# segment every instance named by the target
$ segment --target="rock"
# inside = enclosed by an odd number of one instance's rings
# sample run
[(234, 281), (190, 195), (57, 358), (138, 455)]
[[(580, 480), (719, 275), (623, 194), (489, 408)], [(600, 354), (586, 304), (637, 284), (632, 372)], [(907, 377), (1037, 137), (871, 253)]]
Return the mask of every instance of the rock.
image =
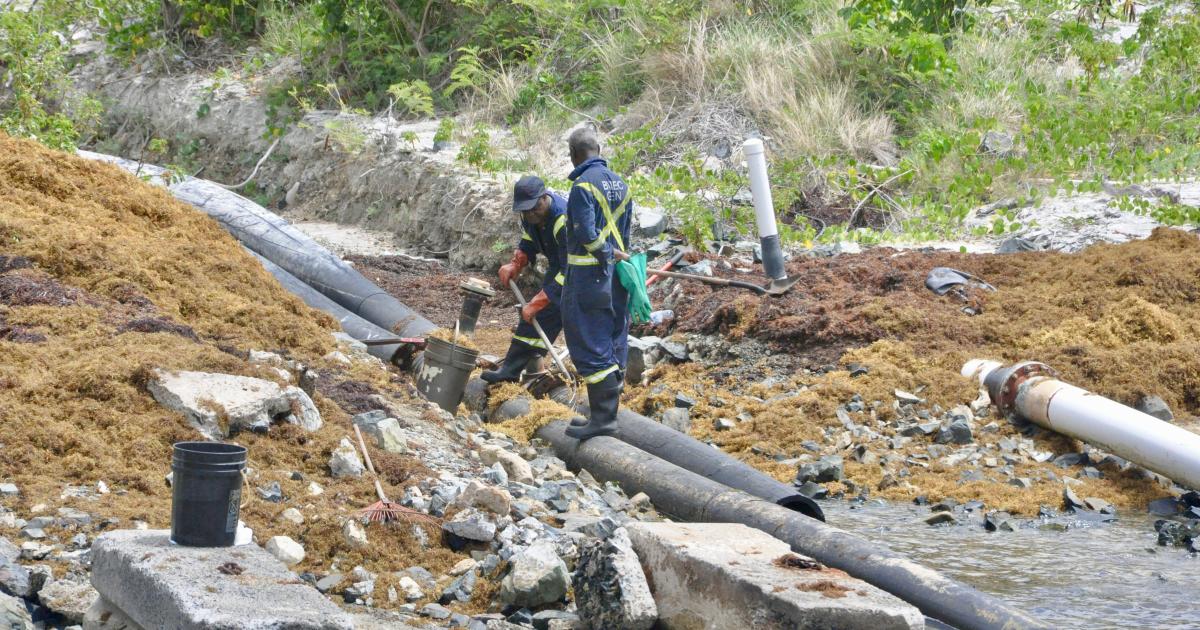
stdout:
[(307, 491), (309, 496), (318, 496), (324, 493), (324, 488), (315, 482), (310, 482), (307, 487)]
[(512, 496), (502, 488), (485, 485), (473, 479), (453, 503), (457, 507), (463, 508), (476, 507), (483, 508), (501, 516), (506, 516), (511, 512)]
[(469, 508), (458, 513), (449, 521), (445, 522), (442, 527), (447, 532), (466, 540), (482, 542), (490, 542), (495, 538), (497, 527), (494, 521), (485, 513), (475, 508)]
[(449, 570), (448, 574), (452, 576), (459, 576), (474, 569), (478, 563), (474, 560), (470, 558), (465, 558), (456, 564)]
[(1018, 237), (1012, 237), (1002, 241), (997, 248), (996, 253), (1003, 254), (1017, 253), (1031, 251), (1039, 251), (1043, 248), (1036, 243), (1024, 238)]
[(343, 575), (338, 573), (333, 573), (322, 578), (316, 582), (316, 588), (322, 593), (326, 593), (332, 590), (342, 583), (345, 579)]
[(208, 439), (220, 440), (234, 432), (245, 429), (265, 431), (273, 421), (280, 419), (296, 424), (309, 431), (314, 431), (322, 426), (321, 416), (311, 398), (297, 387), (283, 388), (271, 381), (249, 377), (199, 372), (171, 372), (155, 369), (154, 376), (147, 385), (147, 389), (160, 404), (184, 415), (192, 425)]
[(641, 510), (646, 510), (652, 507), (652, 502), (648, 495), (643, 492), (639, 492), (629, 499), (630, 503), (632, 509)]
[(1084, 505), (1087, 509), (1105, 514), (1114, 514), (1116, 511), (1115, 507), (1110, 503), (1102, 499), (1093, 497), (1083, 498)]
[(0, 628), (7, 630), (34, 630), (33, 620), (21, 599), (0, 593)]
[(351, 518), (343, 522), (342, 529), (343, 539), (351, 548), (365, 548), (369, 543), (366, 531), (356, 519)]
[(1135, 403), (1134, 408), (1139, 411), (1147, 414), (1166, 422), (1173, 422), (1174, 418), (1173, 414), (1169, 407), (1161, 397), (1155, 396), (1143, 396)]
[(574, 628), (580, 621), (579, 615), (569, 612), (554, 610), (544, 610), (534, 614), (532, 618), (531, 622), (535, 630), (549, 630), (552, 628)]
[(275, 557), (289, 567), (293, 566), (303, 561), (305, 557), (305, 550), (301, 545), (289, 537), (285, 536), (274, 536), (265, 544), (265, 549)]
[(935, 511), (928, 516), (922, 519), (924, 523), (931, 526), (952, 523), (957, 523), (957, 520), (950, 511)]
[(482, 473), (482, 478), (493, 485), (503, 487), (507, 486), (509, 482), (508, 473), (498, 461)]
[(570, 581), (566, 566), (557, 554), (553, 543), (537, 542), (512, 557), (512, 568), (501, 584), (500, 599), (503, 603), (527, 607), (535, 607), (558, 602), (565, 597)]
[(449, 604), (456, 601), (463, 602), (469, 601), (475, 586), (476, 580), (476, 574), (472, 571), (468, 571), (456, 579), (444, 589), (439, 599), (439, 603), (444, 604)]
[(499, 446), (493, 445), (484, 445), (479, 452), (481, 459), (485, 465), (500, 463), (508, 475), (510, 481), (525, 484), (533, 484), (535, 480), (532, 469), (528, 462), (518, 455)]
[(278, 480), (267, 485), (256, 488), (257, 494), (264, 500), (269, 502), (278, 503), (282, 502), (284, 498), (281, 487)]
[(427, 604), (421, 609), (419, 614), (437, 620), (441, 620), (449, 618), (451, 614), (449, 610), (438, 604), (430, 603)]
[(83, 511), (68, 507), (62, 507), (57, 510), (58, 517), (55, 522), (61, 527), (79, 527), (89, 525), (92, 521), (91, 515)]
[(658, 236), (664, 232), (667, 226), (667, 218), (664, 212), (659, 208), (652, 206), (641, 204), (634, 204), (634, 217), (637, 228), (637, 233), (644, 238), (653, 238)]
[(902, 390), (896, 389), (894, 391), (894, 395), (900, 404), (905, 405), (921, 404), (925, 402), (925, 400), (913, 394)]
[(824, 499), (828, 498), (828, 490), (822, 485), (809, 481), (798, 486), (797, 491), (801, 494), (812, 499)]
[(18, 488), (15, 484), (11, 483), (0, 483), (0, 496), (16, 496), (20, 494)]
[(662, 424), (681, 433), (687, 434), (690, 430), (692, 422), (690, 415), (690, 411), (686, 408), (678, 407), (672, 407), (663, 412), (661, 420)]
[(404, 593), (406, 601), (413, 602), (421, 599), (425, 596), (419, 584), (411, 577), (406, 575), (399, 578), (398, 585)]
[(345, 477), (358, 477), (362, 475), (365, 469), (357, 451), (354, 446), (348, 438), (342, 438), (338, 446), (332, 453), (329, 464), (332, 476), (336, 478)]
[(807, 482), (820, 483), (839, 481), (843, 480), (843, 457), (835, 455), (823, 457), (816, 462), (801, 466), (798, 471), (795, 482), (800, 485)]
[(82, 623), (88, 610), (99, 598), (99, 594), (85, 578), (77, 581), (73, 581), (65, 579), (52, 581), (44, 586), (38, 593), (38, 597), (41, 603), (52, 611), (61, 615), (67, 620), (77, 623)]
[(935, 441), (940, 444), (952, 443), (955, 444), (970, 444), (973, 440), (972, 431), (969, 423), (961, 420), (956, 420), (940, 430)]
[(724, 431), (732, 429), (737, 425), (734, 421), (727, 418), (717, 418), (713, 423), (714, 429), (718, 431)]
[(296, 525), (302, 525), (305, 520), (303, 515), (297, 508), (287, 508), (280, 514), (278, 519)]
[(696, 400), (682, 393), (677, 393), (674, 400), (674, 406), (677, 408), (690, 409), (696, 405)]
[(1019, 488), (1026, 489), (1030, 488), (1033, 484), (1031, 479), (1022, 477), (1018, 477), (1009, 480), (1008, 484)]
[(1063, 493), (1064, 505), (1064, 509), (1073, 511), (1081, 508), (1086, 509), (1086, 506), (1082, 500), (1068, 487), (1064, 487)]
[(1016, 528), (1012, 521), (1009, 513), (1002, 511), (995, 511), (985, 514), (984, 526), (987, 531), (1015, 531)]
[(364, 419), (369, 414), (379, 414), (383, 412), (369, 412), (355, 416), (354, 422), (368, 435), (374, 440), (380, 449), (390, 453), (403, 454), (408, 453), (407, 440), (397, 419), (393, 418), (370, 416)]
[(1006, 157), (1013, 154), (1014, 144), (1013, 137), (1007, 133), (993, 130), (985, 133), (981, 142), (979, 149), (980, 152), (990, 154), (999, 157)]
[(1067, 453), (1054, 458), (1054, 462), (1055, 466), (1065, 469), (1066, 468), (1083, 464), (1086, 464), (1088, 460), (1087, 455), (1082, 453)]
[(606, 540), (598, 540), (586, 544), (581, 551), (573, 578), (575, 601), (580, 614), (594, 627), (607, 628), (626, 628), (632, 630), (648, 630), (658, 618), (657, 608), (644, 573), (624, 528), (619, 528)]

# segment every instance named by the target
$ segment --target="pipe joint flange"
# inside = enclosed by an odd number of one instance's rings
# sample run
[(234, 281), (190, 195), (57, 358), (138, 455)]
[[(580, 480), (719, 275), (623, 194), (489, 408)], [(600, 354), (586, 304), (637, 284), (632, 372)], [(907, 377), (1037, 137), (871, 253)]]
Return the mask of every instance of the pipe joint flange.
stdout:
[(1004, 414), (1012, 414), (1015, 410), (1016, 400), (1021, 384), (1031, 378), (1038, 376), (1057, 378), (1058, 374), (1054, 369), (1043, 363), (1035, 361), (1023, 361), (1006, 368), (996, 369), (985, 380), (992, 403)]

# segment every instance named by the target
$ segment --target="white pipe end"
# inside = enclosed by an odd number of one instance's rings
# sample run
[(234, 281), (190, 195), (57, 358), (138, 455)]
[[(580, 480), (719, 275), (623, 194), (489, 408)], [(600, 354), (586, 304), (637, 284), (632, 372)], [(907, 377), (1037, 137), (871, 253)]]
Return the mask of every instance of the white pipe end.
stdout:
[(971, 359), (964, 364), (961, 371), (961, 375), (970, 378), (976, 378), (982, 385), (990, 373), (995, 370), (1003, 367), (1002, 363), (993, 360), (979, 359)]
[(765, 152), (764, 144), (760, 138), (749, 138), (743, 142), (743, 152), (745, 156), (757, 155)]

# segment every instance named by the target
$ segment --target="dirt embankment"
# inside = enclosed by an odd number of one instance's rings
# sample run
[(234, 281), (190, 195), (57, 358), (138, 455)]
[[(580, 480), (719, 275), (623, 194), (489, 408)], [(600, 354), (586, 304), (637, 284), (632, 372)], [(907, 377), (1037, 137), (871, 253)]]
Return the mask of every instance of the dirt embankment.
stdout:
[[(372, 546), (364, 551), (348, 547), (341, 533), (341, 519), (376, 501), (369, 480), (330, 478), (326, 463), (341, 437), (352, 434), (348, 412), (362, 411), (354, 402), (377, 393), (393, 404), (404, 405), (406, 385), (383, 371), (329, 360), (336, 323), (289, 294), (213, 220), (117, 168), (49, 150), (35, 143), (0, 137), (0, 423), (3, 427), (0, 478), (19, 486), (20, 496), (5, 499), (5, 507), (24, 515), (69, 506), (89, 512), (106, 526), (131, 527), (136, 519), (156, 528), (170, 527), (171, 490), (163, 481), (170, 468), (171, 444), (200, 437), (182, 417), (159, 406), (143, 388), (152, 368), (211, 371), (279, 380), (276, 371), (247, 362), (248, 350), (271, 350), (317, 368), (322, 376), (315, 399), (326, 426), (310, 434), (290, 425), (277, 425), (266, 435), (243, 433), (234, 439), (248, 448), (255, 487), (278, 481), (286, 498), (307, 497), (309, 520), (299, 525), (276, 520), (286, 505), (263, 501), (249, 489), (242, 517), (260, 536), (287, 535), (303, 543), (309, 555), (297, 570), (325, 571), (332, 559), (382, 572), (419, 563), (435, 571), (460, 559), (439, 545), (423, 550), (409, 528), (372, 528)], [(388, 491), (398, 496), (423, 470), (416, 458), (378, 453)], [(308, 482), (317, 480), (326, 490), (319, 496), (307, 496)], [(17, 531), (0, 531), (16, 541)], [(110, 492), (97, 492), (101, 480)]]
[[(1100, 465), (1100, 479), (1084, 475), (1084, 463), (1065, 467), (1037, 461), (1010, 448), (1022, 436), (1010, 422), (993, 417), (977, 418), (972, 447), (985, 457), (949, 464), (943, 459), (959, 447), (933, 444), (935, 435), (918, 436), (899, 447), (851, 438), (837, 414), (858, 399), (865, 411), (853, 414), (853, 422), (880, 430), (884, 438), (895, 437), (900, 423), (938, 421), (954, 406), (970, 404), (979, 395), (976, 385), (958, 374), (967, 359), (1041, 360), (1059, 370), (1065, 380), (1132, 406), (1143, 395), (1161, 396), (1174, 411), (1178, 423), (1195, 430), (1200, 399), (1200, 237), (1164, 227), (1142, 242), (1095, 246), (1077, 254), (1033, 253), (1007, 255), (901, 252), (881, 248), (860, 254), (795, 260), (788, 271), (802, 280), (782, 299), (687, 283), (674, 301), (676, 317), (671, 327), (658, 326), (658, 334), (685, 332), (717, 334), (736, 340), (756, 340), (806, 368), (790, 373), (764, 368), (773, 378), (748, 384), (719, 366), (690, 365), (656, 370), (648, 387), (631, 390), (627, 403), (651, 416), (672, 405), (676, 391), (696, 398), (691, 434), (711, 441), (787, 481), (796, 475), (795, 457), (808, 462), (822, 455), (844, 455), (847, 484), (830, 483), (832, 489), (868, 490), (872, 495), (901, 500), (923, 495), (931, 498), (983, 499), (992, 507), (1028, 514), (1061, 503), (1063, 475), (1081, 478), (1077, 492), (1138, 509), (1167, 492), (1135, 470)], [(923, 286), (926, 273), (939, 265), (971, 272), (997, 287), (996, 292), (972, 290), (965, 297), (937, 296)], [(1057, 455), (1082, 451), (1082, 444), (1044, 431), (1033, 438), (1033, 450)], [(926, 401), (909, 409), (897, 404), (896, 389), (915, 394)], [(717, 429), (714, 420), (741, 418), (732, 429)], [(1014, 476), (1032, 481), (1029, 489), (1009, 485)], [(854, 454), (860, 444), (875, 455)], [(851, 364), (867, 372), (850, 376)], [(962, 475), (971, 469), (978, 473), (975, 480)]]

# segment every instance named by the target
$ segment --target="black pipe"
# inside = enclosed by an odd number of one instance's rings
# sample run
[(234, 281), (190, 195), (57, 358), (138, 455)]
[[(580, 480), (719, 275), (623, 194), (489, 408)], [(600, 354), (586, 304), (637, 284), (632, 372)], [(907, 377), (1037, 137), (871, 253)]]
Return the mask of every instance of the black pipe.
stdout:
[(556, 421), (540, 428), (535, 435), (551, 444), (558, 456), (574, 470), (586, 469), (599, 480), (618, 482), (622, 487), (647, 493), (656, 508), (682, 520), (697, 522), (719, 522), (740, 523), (759, 529), (789, 544), (793, 550), (850, 574), (917, 606), (926, 615), (964, 630), (1013, 630), (1049, 627), (972, 587), (946, 577), (870, 541), (691, 472), (619, 440), (600, 436), (581, 443), (565, 435), (566, 422)]
[[(255, 252), (248, 250), (277, 280), (287, 290), (297, 296), (309, 306), (322, 311), (337, 319), (345, 332), (356, 340), (363, 341), (394, 338), (395, 336), (382, 328), (352, 313), (281, 268)], [(401, 347), (400, 343), (385, 345), (368, 345), (367, 350), (370, 354), (388, 362), (392, 361)]]
[[(799, 493), (791, 485), (780, 482), (735, 457), (684, 434), (627, 409), (621, 409), (618, 414), (618, 438), (631, 445), (706, 478), (820, 520), (824, 520), (823, 512), (818, 504), (810, 498)], [(468, 403), (485, 400), (482, 408), (486, 408), (486, 396), (480, 394), (487, 386), (481, 379), (478, 384), (468, 384)], [(528, 399), (520, 399), (526, 411), (514, 413), (522, 407), (500, 407), (492, 413), (501, 418), (516, 417), (528, 412)], [(550, 393), (550, 398), (569, 406), (570, 388), (560, 387)], [(585, 398), (576, 404), (575, 409), (586, 417), (591, 412)]]
[(280, 217), (243, 197), (205, 180), (189, 179), (170, 186), (172, 194), (209, 214), (248, 248), (274, 263), (356, 315), (401, 337), (423, 337), (437, 327), (380, 288), (346, 263)]

